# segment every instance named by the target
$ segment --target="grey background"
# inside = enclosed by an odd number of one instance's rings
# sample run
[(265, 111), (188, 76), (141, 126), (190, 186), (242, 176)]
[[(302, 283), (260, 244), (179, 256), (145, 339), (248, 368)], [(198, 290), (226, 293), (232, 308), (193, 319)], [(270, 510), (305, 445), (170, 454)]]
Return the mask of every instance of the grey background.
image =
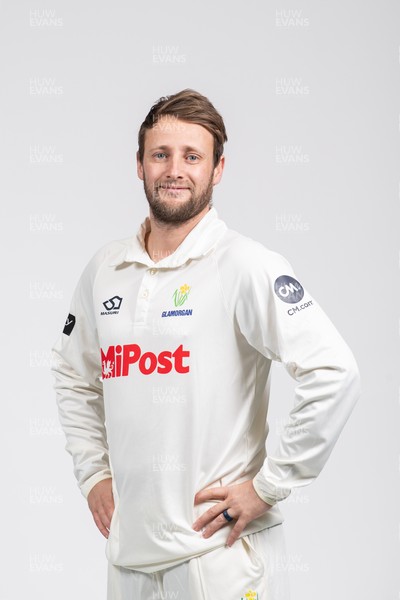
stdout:
[[(148, 209), (135, 169), (136, 135), (139, 126), (154, 100), (189, 86), (208, 96), (225, 118), (228, 135), (225, 174), (214, 194), (215, 207), (226, 223), (288, 257), (301, 281), (319, 301), (355, 353), (362, 375), (363, 395), (320, 478), (283, 502), (293, 600), (399, 599), (399, 393), (398, 228), (399, 206), (399, 5), (393, 1), (337, 3), (187, 2), (64, 2), (1, 2), (1, 32), (3, 64), (2, 154), (3, 336), (3, 414), (2, 439), (3, 471), (0, 600), (105, 598), (106, 574), (105, 541), (98, 532), (72, 475), (72, 463), (59, 427), (49, 366), (50, 348), (61, 331), (77, 279), (93, 252), (107, 241), (133, 235)], [(275, 367), (272, 393), (270, 449), (274, 443), (292, 403), (293, 382), (280, 366)]]

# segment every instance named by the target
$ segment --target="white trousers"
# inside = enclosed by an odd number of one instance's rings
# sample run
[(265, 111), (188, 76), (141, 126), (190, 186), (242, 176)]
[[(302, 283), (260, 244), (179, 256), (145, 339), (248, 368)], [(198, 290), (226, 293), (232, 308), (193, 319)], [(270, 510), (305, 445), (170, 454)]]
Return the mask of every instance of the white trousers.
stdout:
[(108, 563), (108, 579), (107, 600), (289, 600), (289, 588), (285, 542), (282, 524), (239, 538), (230, 549), (224, 546), (170, 568), (152, 573), (145, 573), (121, 567)]

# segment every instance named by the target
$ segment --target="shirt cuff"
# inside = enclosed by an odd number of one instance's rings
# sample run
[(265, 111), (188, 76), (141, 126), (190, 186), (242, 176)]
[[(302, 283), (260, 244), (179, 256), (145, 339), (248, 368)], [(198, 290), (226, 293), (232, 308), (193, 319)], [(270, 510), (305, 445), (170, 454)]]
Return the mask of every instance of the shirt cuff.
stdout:
[(290, 490), (285, 490), (272, 485), (267, 481), (261, 471), (257, 473), (253, 480), (253, 486), (256, 492), (261, 499), (272, 506), (278, 502), (286, 498), (290, 494)]
[(91, 490), (96, 484), (105, 479), (112, 478), (111, 470), (103, 470), (93, 475), (80, 486), (80, 489), (84, 497), (87, 498)]

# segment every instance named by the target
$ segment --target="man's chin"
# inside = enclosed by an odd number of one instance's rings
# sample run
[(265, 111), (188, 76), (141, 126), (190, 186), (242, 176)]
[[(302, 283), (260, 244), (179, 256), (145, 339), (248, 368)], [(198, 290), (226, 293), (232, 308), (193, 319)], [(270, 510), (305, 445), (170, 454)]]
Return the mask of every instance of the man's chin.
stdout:
[(195, 211), (183, 210), (176, 210), (170, 209), (169, 211), (167, 207), (160, 208), (158, 205), (157, 207), (151, 207), (152, 212), (155, 219), (160, 222), (166, 224), (176, 224), (183, 223), (191, 219), (196, 213)]
[(183, 203), (179, 202), (178, 206), (169, 202), (155, 203), (153, 202), (149, 203), (154, 218), (161, 223), (168, 224), (181, 224), (190, 220), (199, 214), (204, 208), (209, 207), (209, 202), (205, 205), (194, 205), (190, 200)]

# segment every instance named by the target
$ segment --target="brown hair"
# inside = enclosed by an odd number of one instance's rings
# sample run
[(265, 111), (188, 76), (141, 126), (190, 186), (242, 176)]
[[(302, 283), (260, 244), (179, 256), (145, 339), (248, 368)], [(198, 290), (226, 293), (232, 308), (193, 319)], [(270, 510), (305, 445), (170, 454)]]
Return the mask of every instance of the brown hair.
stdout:
[(192, 89), (185, 89), (177, 93), (169, 96), (161, 97), (151, 108), (140, 128), (138, 136), (139, 154), (139, 161), (143, 163), (145, 135), (146, 130), (150, 129), (155, 126), (159, 119), (165, 115), (171, 115), (178, 119), (203, 126), (213, 135), (214, 141), (214, 167), (216, 167), (223, 153), (224, 145), (228, 138), (226, 132), (224, 122), (220, 114), (216, 110), (210, 101), (204, 96)]

